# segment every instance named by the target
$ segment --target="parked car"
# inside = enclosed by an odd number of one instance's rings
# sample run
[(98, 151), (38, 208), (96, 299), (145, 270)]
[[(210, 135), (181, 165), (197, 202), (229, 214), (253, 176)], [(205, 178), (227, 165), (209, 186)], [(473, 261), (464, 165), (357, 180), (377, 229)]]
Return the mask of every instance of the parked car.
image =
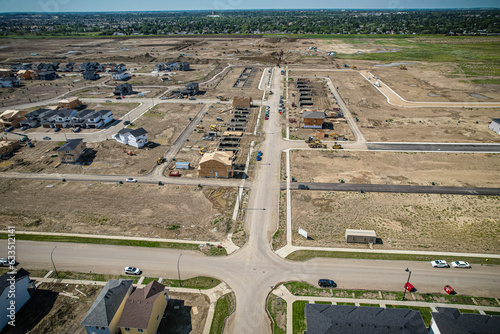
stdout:
[(43, 140), (51, 140), (51, 138), (47, 136), (43, 137)]
[(190, 97), (189, 100), (196, 100), (196, 98), (194, 97)]
[(6, 267), (10, 265), (8, 258), (0, 258), (0, 266), (2, 267)]
[(5, 132), (10, 132), (14, 130), (14, 127), (10, 126), (12, 127), (10, 127), (6, 129), (5, 128)]
[(124, 269), (124, 273), (130, 275), (139, 275), (141, 274), (141, 270), (139, 268), (133, 267), (125, 267)]
[(444, 288), (444, 291), (449, 295), (451, 295), (455, 293), (455, 291), (450, 285), (446, 285)]
[(298, 187), (299, 190), (309, 190), (309, 187), (307, 185), (299, 184)]
[(111, 103), (112, 101), (108, 99), (104, 101), (107, 103)]
[(131, 124), (130, 121), (123, 121), (125, 122), (122, 124), (127, 125)]
[(468, 262), (462, 261), (455, 261), (451, 262), (452, 267), (457, 268), (471, 268), (470, 264)]
[(127, 177), (126, 182), (136, 183), (138, 181), (134, 178), (128, 178)]
[(81, 128), (79, 127), (75, 127), (77, 128), (72, 129), (72, 132), (77, 133), (81, 131)]
[(54, 128), (54, 132), (59, 132), (60, 130), (60, 128), (56, 127)]
[(325, 279), (321, 279), (318, 281), (318, 285), (321, 287), (330, 287), (334, 288), (338, 286), (337, 285), (333, 280)]
[(27, 130), (29, 127), (28, 126), (24, 126), (19, 129), (22, 131)]
[(115, 98), (118, 100), (121, 100), (122, 98), (123, 97), (119, 96)]
[(179, 171), (170, 171), (169, 174), (170, 177), (180, 177), (180, 175)]
[(415, 289), (414, 285), (408, 282), (409, 283), (405, 283), (404, 286), (405, 290), (409, 291), (407, 292), (411, 292)]
[(449, 267), (449, 265), (446, 261), (442, 260), (435, 260), (430, 262), (432, 266), (432, 267), (439, 268), (445, 268)]
[(160, 100), (168, 100), (168, 97), (160, 97)]
[(257, 161), (261, 161), (262, 159), (262, 157), (261, 156), (257, 156), (256, 159)]

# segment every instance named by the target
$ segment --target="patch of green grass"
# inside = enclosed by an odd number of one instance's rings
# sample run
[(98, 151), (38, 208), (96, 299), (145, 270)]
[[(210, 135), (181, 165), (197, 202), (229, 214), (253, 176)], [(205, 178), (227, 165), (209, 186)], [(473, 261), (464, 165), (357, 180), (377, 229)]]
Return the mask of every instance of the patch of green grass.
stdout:
[(361, 306), (370, 307), (380, 307), (380, 304), (375, 304), (363, 303), (358, 304)]
[(431, 322), (432, 317), (431, 314), (431, 310), (430, 308), (401, 305), (386, 305), (387, 308), (394, 308), (409, 309), (417, 311), (419, 311), (423, 319), (426, 326), (427, 327), (429, 327)]
[[(285, 300), (281, 298), (278, 302), (278, 298), (275, 294), (270, 294), (268, 299), (267, 308), (269, 312), (273, 321), (273, 334), (286, 334), (286, 318), (287, 304)], [(277, 319), (278, 314), (280, 314), (284, 323), (280, 325)]]
[(235, 298), (233, 293), (229, 293), (219, 298), (217, 302), (215, 307), (215, 311), (210, 330), (210, 334), (222, 334), (226, 318), (232, 313), (235, 308)]
[[(388, 260), (395, 261), (393, 260), (410, 261), (431, 261), (435, 259), (435, 256), (422, 255), (402, 254), (371, 253), (353, 252), (313, 251), (305, 250), (300, 250), (289, 254), (286, 258), (290, 260), (299, 261), (304, 261), (309, 259), (318, 257), (335, 258), (365, 259)], [(449, 262), (461, 260), (474, 264), (485, 264), (500, 265), (500, 259), (494, 258), (484, 259), (486, 258), (472, 257), (459, 257), (440, 256), (445, 260)]]
[[(30, 277), (43, 277), (50, 271), (46, 270), (34, 270), (25, 268), (25, 270), (26, 270), (30, 273)], [(0, 272), (0, 274), (4, 274), (4, 273), (9, 271), (9, 269), (7, 268), (1, 268), (6, 270), (4, 271), (6, 272)], [(52, 276), (56, 275), (54, 274), (54, 272)]]
[[(17, 234), (15, 239), (19, 240), (44, 241), (57, 242), (70, 242), (75, 243), (98, 244), (116, 245), (125, 246), (143, 247), (162, 248), (168, 248), (199, 251), (199, 248), (197, 244), (163, 242), (153, 241), (129, 240), (116, 239), (98, 238), (79, 237), (67, 236), (37, 235), (25, 234)], [(7, 239), (7, 234), (3, 233), (0, 233), (0, 239)], [(214, 255), (220, 255), (223, 251), (219, 249)]]
[(153, 278), (147, 277), (143, 280), (142, 284), (146, 285), (153, 281), (158, 281), (159, 278)]
[(305, 282), (289, 282), (284, 284), (284, 285), (291, 293), (295, 295), (296, 294), (302, 296), (317, 296), (321, 293), (325, 291), (325, 289), (318, 288), (311, 285)]
[(227, 250), (223, 247), (210, 247), (207, 254), (211, 256), (223, 256), (227, 255)]
[(164, 279), (162, 284), (166, 286), (173, 287), (178, 287), (198, 289), (210, 289), (220, 284), (222, 282), (216, 278), (201, 276), (197, 276), (186, 280), (182, 280), (180, 285), (179, 280), (173, 279)]
[[(115, 279), (117, 275), (110, 275), (95, 273), (85, 273), (66, 271), (58, 271), (58, 275), (60, 279), (86, 280), (95, 281), (107, 281), (110, 279)], [(51, 277), (55, 279), (55, 273), (53, 273)], [(33, 273), (32, 276), (34, 276)]]
[(355, 306), (355, 303), (343, 302), (337, 302), (336, 305), (340, 305), (351, 306)]
[(485, 311), (485, 312), (487, 315), (498, 316), (500, 315), (500, 312), (494, 311)]
[(135, 276), (121, 275), (119, 275), (117, 279), (128, 279), (133, 280), (133, 283), (136, 284), (138, 282), (139, 278), (140, 277)]
[(305, 301), (295, 301), (292, 306), (293, 310), (293, 333), (296, 334), (303, 334), (303, 333), (307, 328), (306, 329), (305, 309), (304, 311), (305, 305), (309, 302)]
[(333, 302), (321, 301), (315, 301), (315, 304), (320, 304), (331, 305), (332, 303)]
[(462, 313), (478, 314), (480, 314), (480, 312), (478, 310), (474, 309), (460, 309), (458, 310)]
[(500, 79), (473, 79), (475, 80), (470, 80), (475, 84), (493, 84), (500, 85)]

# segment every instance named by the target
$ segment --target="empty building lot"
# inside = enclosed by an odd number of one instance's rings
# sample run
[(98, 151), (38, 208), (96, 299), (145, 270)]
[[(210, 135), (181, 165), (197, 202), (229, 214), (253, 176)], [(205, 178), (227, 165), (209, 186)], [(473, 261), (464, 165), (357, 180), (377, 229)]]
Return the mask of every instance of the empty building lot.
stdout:
[[(392, 249), (446, 251), (453, 251), (459, 249), (464, 252), (476, 252), (497, 253), (500, 249), (500, 242), (497, 237), (500, 232), (498, 215), (500, 208), (498, 204), (499, 197), (448, 195), (370, 193), (300, 191), (293, 191), (292, 196), (292, 228), (294, 245), (305, 246), (348, 247), (354, 248), (369, 247), (362, 244), (347, 244), (344, 239), (346, 229), (357, 229), (374, 230), (382, 242), (374, 245), (374, 249)], [(306, 230), (311, 239), (307, 240), (297, 233), (298, 227)]]
[(343, 180), (348, 183), (415, 185), (431, 185), (433, 181), (437, 186), (474, 187), (500, 188), (500, 180), (493, 176), (498, 174), (498, 167), (500, 163), (500, 154), (433, 153), (420, 152), (416, 153), (394, 152), (366, 152), (340, 151), (291, 151), (291, 175), (301, 182), (314, 182), (337, 183)]

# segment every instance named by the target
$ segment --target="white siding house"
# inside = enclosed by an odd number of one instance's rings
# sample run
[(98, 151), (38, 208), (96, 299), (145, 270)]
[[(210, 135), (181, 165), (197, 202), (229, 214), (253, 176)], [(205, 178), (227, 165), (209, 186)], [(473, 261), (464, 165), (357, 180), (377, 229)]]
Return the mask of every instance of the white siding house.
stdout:
[(125, 128), (121, 130), (115, 135), (113, 135), (113, 139), (121, 143), (138, 148), (141, 148), (148, 143), (147, 131), (143, 128), (133, 129)]
[[(0, 289), (1, 293), (0, 298), (0, 331), (7, 325), (10, 320), (8, 316), (10, 313), (9, 306), (11, 305), (11, 301), (14, 301), (14, 312), (17, 313), (31, 297), (28, 288), (31, 286), (35, 286), (31, 283), (28, 272), (22, 268), (14, 274), (7, 273), (1, 276), (0, 277)], [(11, 285), (15, 285), (15, 297), (12, 299)]]
[(130, 73), (123, 71), (121, 72), (117, 72), (112, 74), (113, 81), (114, 80), (124, 80), (130, 77)]

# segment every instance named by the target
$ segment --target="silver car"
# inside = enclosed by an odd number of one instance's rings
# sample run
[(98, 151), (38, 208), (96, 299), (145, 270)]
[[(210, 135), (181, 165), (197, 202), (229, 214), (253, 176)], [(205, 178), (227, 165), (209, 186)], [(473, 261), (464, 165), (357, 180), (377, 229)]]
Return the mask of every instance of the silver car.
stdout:
[(452, 267), (457, 268), (471, 268), (471, 267), (469, 263), (465, 261), (455, 261), (451, 262)]
[(133, 267), (125, 267), (124, 269), (124, 273), (130, 275), (139, 275), (141, 274), (141, 270), (139, 268)]
[(448, 263), (446, 261), (442, 260), (435, 260), (430, 262), (432, 266), (432, 267), (439, 268), (445, 268), (449, 267)]

